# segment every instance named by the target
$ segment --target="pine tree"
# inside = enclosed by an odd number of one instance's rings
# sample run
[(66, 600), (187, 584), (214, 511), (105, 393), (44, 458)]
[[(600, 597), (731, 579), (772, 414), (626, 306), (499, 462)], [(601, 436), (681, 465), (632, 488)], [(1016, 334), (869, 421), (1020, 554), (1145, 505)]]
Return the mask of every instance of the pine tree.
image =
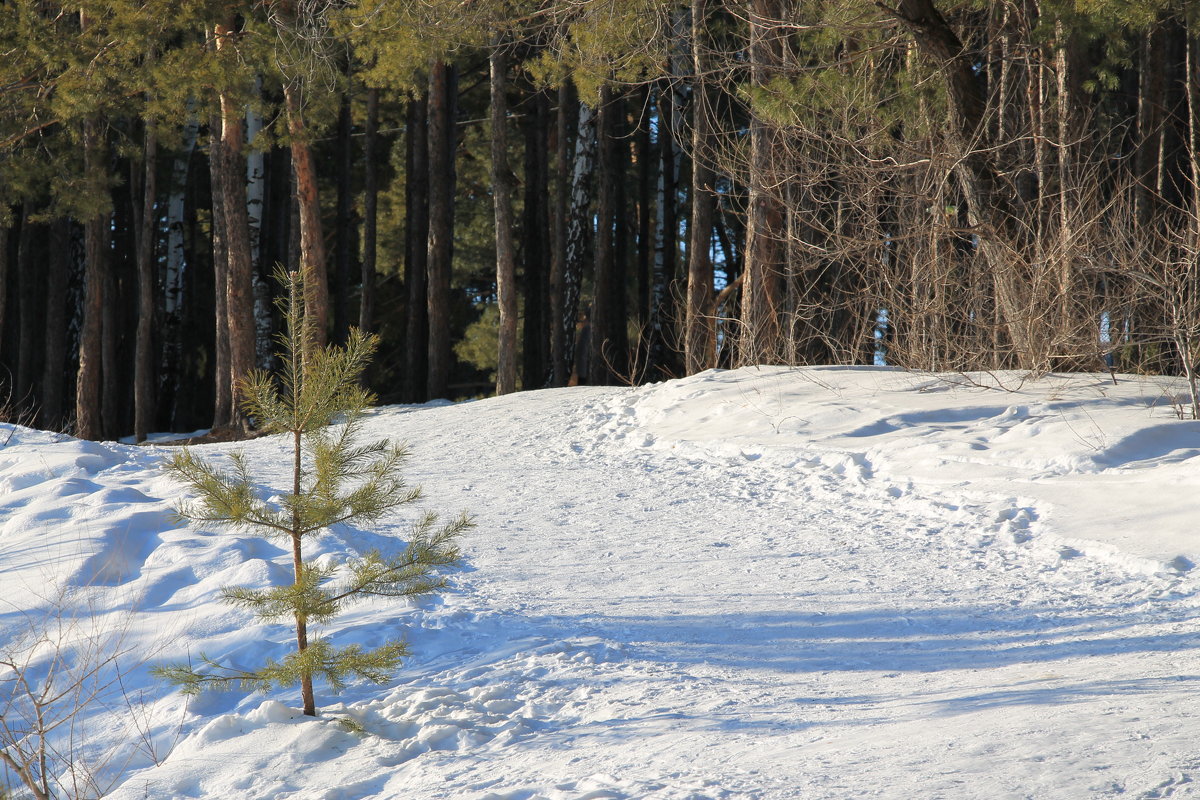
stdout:
[(407, 548), (395, 557), (375, 551), (338, 563), (306, 563), (302, 548), (305, 538), (333, 525), (375, 523), (392, 510), (420, 499), (420, 489), (406, 485), (399, 472), (408, 452), (386, 440), (360, 444), (364, 412), (375, 398), (361, 386), (360, 377), (376, 348), (377, 338), (353, 329), (344, 347), (317, 347), (315, 325), (305, 311), (303, 276), (293, 271), (279, 277), (287, 289), (287, 300), (280, 303), (285, 318), (279, 379), (259, 370), (239, 383), (245, 413), (265, 432), (290, 435), (292, 446), (292, 490), (275, 501), (262, 499), (243, 453), (233, 454), (231, 470), (219, 469), (185, 448), (168, 463), (167, 470), (196, 496), (178, 507), (179, 518), (279, 538), (291, 543), (295, 578), (291, 585), (267, 588), (231, 587), (222, 590), (226, 602), (251, 611), (264, 621), (295, 619), (296, 651), (252, 671), (230, 670), (201, 655), (201, 666), (174, 665), (157, 668), (157, 674), (191, 695), (210, 688), (238, 687), (261, 691), (300, 684), (305, 715), (316, 716), (313, 677), (320, 677), (336, 692), (352, 677), (379, 683), (387, 681), (410, 651), (403, 641), (394, 641), (369, 651), (354, 645), (338, 649), (323, 638), (309, 638), (309, 623), (324, 624), (334, 620), (348, 603), (373, 596), (410, 597), (436, 592), (447, 584), (442, 569), (458, 564), (457, 537), (472, 525), (465, 514), (439, 526), (436, 515), (427, 512), (414, 526)]

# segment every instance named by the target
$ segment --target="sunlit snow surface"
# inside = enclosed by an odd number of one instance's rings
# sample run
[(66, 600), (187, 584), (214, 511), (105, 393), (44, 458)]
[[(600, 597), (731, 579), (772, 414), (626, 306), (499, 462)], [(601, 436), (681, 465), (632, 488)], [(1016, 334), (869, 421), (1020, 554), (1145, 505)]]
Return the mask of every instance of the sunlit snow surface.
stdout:
[[(411, 443), (409, 474), (439, 511), (471, 510), (479, 526), (465, 541), (465, 566), (442, 597), (410, 606), (382, 600), (357, 607), (325, 631), (337, 645), (407, 636), (415, 654), (389, 686), (355, 686), (336, 698), (318, 687), (321, 719), (301, 718), (298, 695), (208, 694), (190, 703), (146, 676), (149, 665), (199, 656), (246, 668), (289, 652), (289, 626), (266, 626), (218, 601), (221, 586), (286, 581), (290, 562), (285, 545), (246, 534), (173, 526), (170, 510), (181, 492), (157, 470), (167, 448), (91, 443), (18, 427), (0, 454), (0, 643), (56, 604), (88, 617), (89, 630), (118, 631), (129, 648), (123, 683), (131, 699), (86, 711), (95, 750), (134, 740), (115, 798), (858, 798), (1056, 798), (1200, 796), (1200, 666), (1197, 662), (1200, 556), (1200, 422), (1178, 420), (1179, 385), (1131, 376), (922, 375), (881, 368), (763, 369), (716, 372), (647, 387), (554, 389), (465, 404), (385, 408), (371, 415), (369, 433)], [(415, 508), (369, 532), (336, 529), (310, 543), (312, 557), (370, 548), (399, 549)], [(286, 444), (273, 438), (198, 448), (212, 459), (239, 448), (275, 490), (287, 485)], [(348, 716), (366, 733), (338, 724)]]

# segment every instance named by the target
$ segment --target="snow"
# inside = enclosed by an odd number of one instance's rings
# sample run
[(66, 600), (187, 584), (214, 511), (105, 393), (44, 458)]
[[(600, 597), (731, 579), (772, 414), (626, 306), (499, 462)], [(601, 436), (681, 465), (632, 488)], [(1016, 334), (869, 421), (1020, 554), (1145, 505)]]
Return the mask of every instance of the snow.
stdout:
[[(1059, 798), (1200, 796), (1196, 646), (1200, 551), (1192, 520), (1200, 483), (1200, 423), (1177, 418), (1181, 386), (1166, 379), (1109, 375), (916, 374), (890, 368), (827, 368), (719, 370), (647, 387), (546, 390), (469, 403), (381, 408), (370, 415), (369, 434), (410, 443), (409, 478), (425, 487), (430, 509), (473, 512), (479, 527), (464, 541), (465, 565), (442, 596), (408, 604), (382, 599), (356, 607), (325, 630), (337, 646), (406, 637), (414, 654), (388, 686), (354, 685), (336, 697), (318, 684), (319, 719), (300, 716), (298, 692), (205, 694), (189, 702), (148, 675), (150, 666), (199, 656), (247, 669), (290, 651), (289, 626), (267, 625), (219, 601), (221, 586), (287, 581), (290, 556), (280, 542), (175, 523), (171, 512), (182, 491), (158, 470), (168, 447), (88, 442), (17, 427), (0, 456), (0, 653), (27, 627), (58, 608), (121, 640), (122, 694), (84, 708), (78, 727), (114, 798), (505, 798)], [(370, 531), (329, 530), (309, 547), (314, 558), (378, 547), (394, 553), (419, 510), (410, 508)], [(196, 448), (210, 459), (241, 449), (267, 488), (287, 486), (286, 443), (269, 438)]]

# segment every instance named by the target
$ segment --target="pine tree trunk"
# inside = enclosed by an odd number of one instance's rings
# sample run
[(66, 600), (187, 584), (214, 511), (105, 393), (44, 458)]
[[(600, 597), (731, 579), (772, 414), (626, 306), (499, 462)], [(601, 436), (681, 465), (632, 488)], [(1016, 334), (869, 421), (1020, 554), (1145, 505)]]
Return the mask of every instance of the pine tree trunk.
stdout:
[(405, 193), (406, 221), (405, 283), (408, 291), (408, 312), (406, 345), (406, 402), (423, 402), (429, 399), (428, 386), (428, 244), (430, 220), (429, 213), (429, 163), (428, 92), (409, 100), (407, 114), (407, 140)]
[[(290, 361), (284, 373), (294, 378), (287, 383), (285, 398), (293, 408), (300, 409), (303, 403), (303, 383), (306, 373), (303, 363), (311, 343), (300, 338), (298, 347), (295, 339), (291, 340), (287, 352)], [(305, 527), (298, 501), (292, 508), (289, 532), (292, 548), (294, 586), (303, 583), (304, 565), (302, 549), (302, 536)], [(289, 284), (288, 307), (288, 332), (293, 335), (297, 333), (302, 337), (309, 335), (302, 331), (308, 322), (303, 308), (308, 298), (308, 293), (301, 299), (299, 286), (294, 280)], [(302, 498), (303, 486), (303, 424), (295, 424), (292, 428), (292, 498)], [(311, 673), (305, 672), (301, 677), (303, 715), (316, 716), (315, 699)], [(301, 654), (308, 649), (307, 626), (307, 616), (297, 609), (294, 617), (296, 630), (297, 652)]]
[[(237, 416), (236, 380), (243, 355), (242, 344), (235, 326), (240, 309), (233, 295), (240, 282), (240, 276), (250, 258), (250, 246), (244, 186), (244, 167), (241, 162), (242, 126), (238, 111), (228, 93), (221, 91), (218, 95), (219, 115), (210, 127), (210, 137), (214, 140), (210, 154), (211, 191), (213, 196), (214, 236), (214, 295), (217, 312), (216, 318), (217, 366), (214, 428), (232, 427)], [(237, 34), (232, 19), (214, 25), (213, 38), (218, 56), (228, 60), (234, 52), (232, 43)], [(222, 257), (219, 262), (215, 259), (219, 251)]]
[[(9, 224), (2, 224), (0, 228), (0, 337), (3, 337), (4, 326), (7, 322), (8, 306), (8, 283), (11, 272), (10, 254), (11, 228)], [(7, 400), (11, 400), (11, 396), (5, 398), (4, 393), (12, 391), (12, 387), (0, 384), (0, 406)], [(11, 208), (5, 207), (2, 212), (11, 213)]]
[[(291, 538), (295, 585), (303, 581), (302, 522), (298, 508), (293, 512)], [(293, 433), (293, 497), (300, 497), (302, 490), (302, 433), (298, 430)], [(303, 673), (301, 680), (303, 715), (316, 717), (315, 698), (311, 673)], [(295, 617), (297, 644), (297, 652), (302, 653), (308, 649), (307, 628), (307, 618), (297, 611)], [(293, 364), (293, 374), (300, 374), (304, 367)], [(299, 302), (293, 297), (292, 306), (292, 314), (296, 313)]]
[[(277, 265), (287, 265), (293, 270), (299, 265), (290, 259), (290, 250), (292, 207), (294, 203), (294, 172), (291, 166), (290, 147), (275, 146), (267, 153), (266, 188), (264, 210), (264, 229), (261, 240), (262, 250), (261, 265), (273, 272)], [(275, 349), (272, 342), (272, 355)]]
[[(104, 292), (105, 300), (103, 308), (102, 339), (101, 402), (104, 440), (114, 440), (126, 431), (124, 415), (130, 404), (128, 398), (123, 397), (123, 389), (128, 383), (123, 372), (124, 364), (120, 358), (119, 343), (124, 315), (125, 299), (119, 290), (118, 267), (117, 258), (126, 255), (113, 246), (113, 233), (118, 230), (124, 239), (128, 227), (124, 225), (118, 227), (115, 221), (106, 231), (105, 251), (111, 254)], [(114, 220), (119, 220), (122, 215), (114, 211)], [(122, 247), (127, 253), (128, 248)]]
[[(750, 170), (748, 184), (750, 192), (743, 273), (739, 364), (745, 365), (778, 363), (782, 360), (783, 346), (779, 310), (782, 294), (784, 217), (782, 205), (774, 194), (773, 170), (777, 153), (777, 132), (771, 124), (752, 111), (750, 126)], [(751, 84), (762, 88), (776, 75), (782, 61), (782, 47), (776, 21), (782, 17), (778, 0), (749, 0)]]
[[(305, 672), (301, 678), (302, 711), (304, 715), (312, 717), (317, 716), (312, 675)], [(307, 628), (306, 619), (298, 613), (295, 618), (296, 624), (297, 648), (301, 654), (308, 649)], [(303, 565), (302, 561), (301, 538), (295, 534), (292, 538), (293, 551), (294, 573), (299, 582)]]
[[(101, 378), (103, 339), (104, 292), (107, 281), (108, 262), (107, 251), (109, 213), (95, 213), (85, 221), (85, 265), (83, 317), (80, 335), (79, 360), (75, 400), (76, 434), (79, 438), (97, 440), (103, 435), (103, 425), (101, 414)], [(83, 146), (86, 172), (93, 186), (101, 185), (107, 162), (104, 126), (101, 120), (93, 118), (84, 123)]]
[(1158, 136), (1163, 124), (1165, 101), (1164, 71), (1161, 62), (1164, 36), (1161, 24), (1157, 23), (1143, 35), (1139, 64), (1137, 143), (1134, 159), (1136, 218), (1140, 227), (1147, 228), (1155, 214), (1158, 196), (1156, 192), (1159, 157)]
[(613, 133), (613, 94), (610, 82), (601, 85), (597, 111), (597, 162), (596, 171), (598, 183), (596, 211), (596, 235), (594, 265), (593, 296), (589, 318), (590, 332), (588, 366), (587, 372), (580, 374), (581, 382), (600, 385), (616, 384), (617, 355), (614, 351), (611, 333), (613, 328), (612, 287), (614, 264), (614, 213), (616, 173)]
[(551, 234), (548, 208), (550, 197), (548, 151), (549, 100), (545, 91), (534, 91), (531, 100), (533, 109), (525, 115), (524, 134), (524, 171), (525, 175), (523, 219), (524, 313), (522, 381), (526, 390), (546, 386), (550, 375), (549, 272)]
[(221, 205), (225, 220), (224, 232), (228, 263), (226, 275), (226, 322), (228, 334), (231, 405), (227, 424), (246, 427), (248, 423), (240, 410), (241, 400), (238, 384), (254, 370), (257, 362), (256, 323), (254, 304), (254, 275), (245, 178), (246, 168), (242, 151), (244, 144), (244, 128), (240, 108), (224, 93), (220, 99), (222, 116), (219, 187), (222, 198)]
[(455, 168), (454, 159), (457, 137), (455, 114), (457, 88), (456, 71), (453, 65), (438, 61), (432, 68), (430, 78), (429, 111), (429, 201), (428, 275), (427, 296), (429, 333), (428, 394), (435, 399), (449, 396), (449, 380), (452, 361), (450, 314), (455, 192)]
[(26, 202), (23, 207), (22, 220), (18, 245), (16, 277), (17, 281), (18, 347), (16, 363), (14, 402), (23, 415), (34, 413), (40, 403), (40, 393), (36, 386), (41, 377), (41, 370), (34, 367), (41, 350), (41, 333), (38, 317), (34, 310), (41, 307), (39, 296), (44, 270), (34, 267), (34, 249), (38, 239), (44, 239), (46, 229), (44, 224), (34, 223), (30, 217), (30, 203)]
[(578, 114), (573, 160), (563, 279), (563, 315), (560, 322), (567, 346), (566, 352), (571, 372), (568, 382), (577, 381), (580, 373), (587, 374), (586, 356), (589, 350), (584, 346), (582, 331), (577, 337), (579, 303), (583, 276), (586, 269), (589, 250), (591, 187), (593, 160), (596, 148), (595, 116), (590, 106), (584, 102), (578, 102), (576, 110)]
[(288, 226), (287, 257), (284, 262), (291, 268), (300, 268), (302, 264), (303, 238), (301, 228), (301, 217), (300, 202), (296, 170), (291, 148), (289, 146), (288, 155), (288, 160), (292, 167), (289, 182)]
[(233, 403), (230, 362), (229, 317), (228, 295), (229, 255), (225, 207), (226, 198), (222, 190), (223, 152), (224, 146), (220, 138), (220, 119), (214, 116), (210, 125), (210, 150), (209, 155), (212, 214), (212, 243), (214, 318), (214, 411), (212, 427), (221, 428), (231, 424), (233, 417)]
[(506, 82), (507, 60), (497, 41), (490, 57), (491, 128), (491, 175), (494, 205), (497, 295), (499, 310), (498, 357), (496, 379), (496, 395), (502, 395), (516, 391), (517, 367), (517, 322), (518, 310), (513, 239), (512, 183), (507, 154), (507, 113)]
[[(44, 325), (43, 395), (38, 425), (49, 430), (59, 430), (63, 422), (65, 382), (64, 375), (67, 345), (66, 338), (68, 325), (66, 311), (70, 266), (72, 225), (67, 219), (57, 219), (52, 224), (47, 265), (47, 286)], [(0, 259), (3, 258), (3, 243), (0, 241)]]
[(626, 289), (630, 244), (630, 220), (627, 185), (627, 175), (630, 164), (630, 142), (633, 134), (628, 128), (624, 93), (614, 92), (611, 135), (613, 152), (612, 202), (614, 226), (613, 231), (613, 260), (610, 281), (610, 345), (617, 355), (618, 374), (613, 377), (621, 383), (636, 383), (640, 378), (632, 372), (638, 363), (630, 359), (628, 328), (628, 305)]
[(676, 317), (673, 287), (676, 283), (678, 222), (677, 203), (678, 185), (676, 148), (674, 139), (675, 119), (674, 97), (669, 82), (660, 82), (657, 87), (657, 100), (659, 116), (658, 135), (659, 161), (655, 259), (652, 286), (652, 303), (650, 360), (672, 374), (676, 344), (674, 329)]
[(155, 213), (157, 145), (155, 122), (147, 120), (143, 157), (144, 165), (142, 186), (143, 200), (139, 223), (137, 247), (138, 297), (138, 316), (135, 347), (134, 412), (134, 436), (136, 442), (144, 442), (152, 424), (155, 406), (153, 348), (153, 326), (155, 314), (155, 293), (156, 289), (154, 251), (157, 217)]
[(694, 0), (692, 11), (692, 48), (694, 80), (692, 95), (692, 161), (691, 218), (689, 228), (687, 300), (684, 341), (685, 349), (685, 372), (690, 375), (715, 366), (715, 310), (711, 308), (714, 276), (711, 255), (711, 239), (714, 206), (712, 191), (713, 173), (710, 167), (709, 137), (711, 114), (704, 78), (706, 71), (703, 40), (707, 13), (706, 0)]
[(378, 170), (380, 165), (378, 134), (379, 102), (379, 90), (371, 87), (367, 94), (367, 115), (365, 133), (364, 162), (365, 170), (364, 185), (362, 269), (361, 274), (361, 295), (358, 326), (364, 332), (373, 332), (375, 323), (374, 318), (377, 247)]
[[(256, 312), (259, 316), (258, 326), (260, 341), (259, 362), (261, 367), (269, 369), (275, 361), (273, 273), (279, 265), (287, 265), (289, 269), (298, 269), (298, 246), (296, 250), (297, 259), (293, 259), (292, 242), (293, 237), (294, 178), (289, 147), (275, 146), (267, 153), (266, 190), (264, 209), (264, 229), (261, 240), (262, 253), (257, 284), (262, 297), (262, 302), (256, 301)], [(261, 347), (265, 342), (269, 347)]]
[(572, 155), (570, 145), (570, 128), (578, 106), (569, 79), (564, 79), (558, 89), (558, 106), (556, 112), (555, 147), (556, 157), (553, 225), (553, 245), (550, 270), (550, 324), (552, 373), (552, 385), (556, 387), (566, 386), (570, 376), (570, 351), (574, 330), (573, 320), (568, 327), (566, 320), (566, 286), (568, 219), (570, 206)]
[(334, 325), (334, 340), (341, 343), (346, 341), (351, 323), (350, 304), (352, 265), (356, 229), (353, 218), (353, 194), (351, 180), (353, 173), (353, 122), (351, 114), (350, 95), (348, 91), (342, 94), (339, 110), (337, 134), (338, 156), (338, 167), (336, 179), (336, 227)]
[(637, 205), (637, 305), (633, 317), (643, 324), (647, 324), (652, 315), (652, 299), (654, 238), (652, 218), (653, 208), (653, 161), (654, 157), (651, 138), (650, 121), (651, 90), (649, 83), (641, 89), (637, 101), (644, 112), (638, 115), (638, 125), (635, 133), (634, 144), (636, 150), (638, 198)]
[(284, 94), (295, 184), (294, 189), (299, 218), (299, 260), (305, 283), (305, 314), (312, 322), (313, 348), (322, 348), (326, 345), (329, 322), (329, 296), (325, 246), (323, 238), (316, 168), (308, 140), (299, 80), (291, 80), (284, 84)]

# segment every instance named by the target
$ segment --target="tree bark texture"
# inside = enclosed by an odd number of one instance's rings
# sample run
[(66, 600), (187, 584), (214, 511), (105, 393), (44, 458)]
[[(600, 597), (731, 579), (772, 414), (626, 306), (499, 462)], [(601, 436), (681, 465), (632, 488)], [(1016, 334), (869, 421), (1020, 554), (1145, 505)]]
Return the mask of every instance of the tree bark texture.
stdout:
[(433, 65), (430, 76), (429, 107), (429, 200), (428, 275), (427, 297), (429, 330), (428, 392), (431, 397), (443, 398), (449, 395), (449, 380), (453, 356), (451, 345), (450, 312), (455, 197), (456, 105), (457, 89), (456, 70), (453, 65), (439, 61)]
[(317, 173), (304, 120), (300, 81), (292, 79), (283, 85), (295, 185), (294, 190), (298, 209), (300, 246), (299, 261), (305, 284), (305, 316), (311, 320), (314, 339), (309, 345), (317, 348), (324, 347), (327, 341), (329, 321), (329, 295), (325, 246), (323, 238), (320, 205), (317, 183)]
[(222, 127), (221, 132), (219, 190), (222, 196), (221, 206), (225, 221), (225, 241), (227, 260), (225, 291), (229, 349), (229, 380), (232, 404), (228, 424), (247, 424), (240, 410), (241, 399), (238, 384), (255, 369), (257, 360), (257, 342), (254, 302), (254, 271), (245, 179), (246, 169), (242, 149), (244, 145), (244, 127), (240, 110), (226, 94), (221, 96)]
[[(99, 212), (91, 215), (85, 222), (85, 278), (82, 326), (80, 336), (78, 373), (76, 382), (75, 415), (76, 434), (79, 438), (96, 440), (102, 436), (104, 429), (101, 410), (101, 399), (104, 293), (107, 281), (108, 257), (109, 212)], [(94, 118), (84, 123), (83, 146), (86, 172), (96, 187), (107, 168), (107, 149), (104, 137), (104, 126), (101, 120)]]
[(521, 376), (526, 390), (546, 386), (550, 373), (549, 270), (551, 236), (548, 205), (550, 200), (548, 150), (549, 101), (545, 91), (534, 91), (527, 101), (533, 108), (524, 117), (524, 203), (522, 227), (523, 233), (523, 276), (524, 314)]
[(147, 121), (143, 157), (142, 205), (137, 243), (138, 311), (135, 346), (134, 413), (134, 435), (137, 442), (145, 441), (153, 422), (155, 405), (153, 332), (156, 306), (155, 249), (157, 218), (155, 210), (157, 149), (157, 133), (153, 121)]
[[(304, 564), (302, 552), (302, 525), (298, 508), (293, 513), (290, 537), (292, 546), (294, 585), (299, 585), (304, 579)], [(293, 432), (293, 496), (300, 497), (302, 489), (302, 433), (298, 430)], [(316, 717), (316, 710), (312, 676), (306, 673), (301, 676), (302, 711), (304, 715)], [(298, 653), (304, 653), (308, 648), (307, 625), (307, 617), (298, 612), (295, 615), (295, 623)], [(298, 303), (293, 292), (290, 313), (295, 314)], [(304, 368), (298, 365), (293, 365), (294, 375)]]
[(637, 165), (637, 252), (636, 256), (637, 284), (636, 307), (632, 316), (643, 325), (648, 325), (652, 312), (653, 262), (655, 237), (653, 232), (654, 156), (651, 135), (651, 88), (648, 84), (640, 90), (637, 99), (639, 106), (635, 111), (639, 118), (633, 138)]
[[(217, 379), (221, 392), (228, 391), (228, 400), (221, 399), (215, 426), (247, 425), (240, 411), (239, 382), (255, 368), (257, 360), (257, 341), (254, 306), (254, 263), (246, 181), (247, 168), (243, 152), (245, 131), (242, 107), (228, 91), (221, 91), (218, 96), (220, 113), (219, 128), (220, 145), (215, 149), (212, 167), (214, 195), (220, 194), (220, 203), (214, 202), (214, 217), (219, 207), (222, 216), (225, 263), (217, 273), (216, 296), (223, 296), (224, 313), (217, 317), (217, 326), (227, 330), (218, 336), (228, 343), (228, 376)], [(237, 58), (234, 43), (238, 33), (232, 19), (213, 26), (218, 56), (225, 59)]]
[(364, 332), (373, 332), (375, 323), (374, 316), (377, 248), (378, 170), (380, 161), (378, 129), (379, 111), (379, 89), (372, 88), (367, 91), (367, 114), (365, 132), (364, 155), (365, 171), (364, 182), (361, 284), (361, 291), (358, 326)]
[(692, 95), (692, 151), (693, 159), (688, 256), (688, 277), (684, 341), (686, 374), (693, 374), (715, 366), (715, 311), (712, 307), (714, 270), (711, 255), (711, 236), (713, 224), (714, 201), (712, 192), (713, 172), (709, 166), (711, 162), (710, 147), (711, 110), (704, 78), (706, 74), (704, 32), (707, 14), (706, 0), (694, 0), (692, 11), (692, 50), (694, 79)]
[(408, 293), (408, 312), (406, 346), (405, 396), (408, 402), (423, 402), (429, 399), (428, 388), (428, 247), (429, 229), (428, 92), (410, 100), (407, 108), (406, 171), (405, 193), (406, 219), (405, 282)]
[(234, 409), (230, 362), (230, 342), (228, 293), (229, 253), (225, 207), (226, 199), (222, 190), (223, 144), (220, 137), (221, 123), (219, 117), (213, 117), (210, 127), (210, 146), (209, 157), (212, 211), (212, 246), (214, 317), (214, 350), (213, 354), (214, 396), (214, 410), (212, 426), (216, 429), (232, 425)]
[(618, 233), (625, 222), (620, 188), (624, 178), (624, 164), (619, 147), (620, 138), (619, 123), (622, 116), (622, 100), (608, 82), (601, 86), (597, 118), (597, 228), (594, 271), (588, 383), (611, 385), (628, 381), (628, 341), (625, 323), (625, 313), (623, 271), (618, 263), (622, 255), (620, 245), (626, 239)]
[[(750, 125), (749, 205), (748, 209), (742, 295), (739, 363), (743, 365), (780, 363), (786, 360), (779, 306), (783, 293), (785, 219), (782, 205), (776, 194), (774, 168), (779, 149), (778, 132), (773, 125), (752, 110)], [(781, 18), (781, 8), (778, 0), (749, 0), (751, 83), (757, 87), (765, 87), (783, 64), (784, 46), (778, 25)]]
[(650, 333), (650, 360), (671, 375), (676, 359), (674, 355), (677, 348), (675, 299), (674, 290), (677, 280), (678, 180), (676, 142), (674, 134), (676, 109), (672, 89), (668, 81), (661, 81), (656, 88), (658, 115), (657, 140), (659, 157), (655, 263), (652, 277)]
[[(115, 439), (127, 428), (125, 417), (130, 405), (122, 398), (123, 390), (128, 384), (119, 350), (121, 334), (125, 329), (125, 298), (119, 288), (125, 283), (121, 279), (124, 265), (117, 255), (117, 248), (113, 244), (114, 234), (119, 234), (122, 240), (127, 240), (128, 227), (125, 210), (116, 201), (118, 193), (128, 196), (121, 186), (114, 193), (114, 206), (113, 221), (107, 232), (106, 249), (109, 255), (109, 266), (105, 281), (102, 329), (101, 405), (103, 426), (102, 437), (109, 440)], [(121, 253), (129, 253), (128, 241), (120, 241)]]
[(610, 133), (613, 162), (612, 180), (613, 236), (613, 267), (610, 278), (610, 341), (619, 361), (619, 374), (613, 377), (621, 383), (633, 383), (639, 381), (633, 370), (640, 369), (636, 357), (631, 358), (627, 323), (628, 311), (626, 283), (629, 266), (632, 223), (628, 198), (627, 174), (630, 166), (632, 132), (629, 128), (626, 111), (625, 92), (614, 92)]
[[(12, 238), (12, 230), (10, 224), (5, 224), (0, 227), (0, 336), (1, 338), (7, 321), (8, 305), (8, 284), (11, 271), (10, 242)], [(7, 400), (11, 401), (11, 396), (5, 398), (2, 392), (11, 393), (13, 387), (0, 384), (0, 405)], [(2, 342), (0, 342), (0, 351), (2, 351)], [(12, 211), (7, 208), (3, 211)]]
[(65, 385), (64, 372), (67, 353), (67, 303), (71, 256), (72, 225), (67, 219), (53, 221), (48, 255), (44, 334), (43, 392), (39, 425), (45, 429), (58, 430), (63, 424)]
[(596, 233), (592, 305), (589, 317), (590, 331), (588, 367), (586, 383), (611, 385), (617, 382), (617, 372), (622, 368), (620, 354), (616, 353), (613, 335), (615, 309), (612, 301), (615, 264), (614, 235), (617, 170), (613, 137), (614, 127), (614, 97), (611, 84), (606, 82), (601, 86), (597, 112), (597, 176)]
[(351, 279), (356, 228), (353, 218), (353, 191), (352, 184), (354, 153), (352, 134), (351, 97), (348, 91), (342, 93), (339, 109), (337, 133), (338, 167), (336, 185), (336, 213), (334, 322), (334, 340), (340, 343), (345, 342), (351, 323), (350, 307)]
[(574, 334), (574, 322), (566, 323), (566, 276), (568, 257), (568, 218), (570, 209), (572, 154), (570, 143), (572, 123), (577, 113), (578, 102), (570, 80), (564, 79), (558, 89), (555, 136), (555, 182), (553, 228), (553, 245), (550, 269), (550, 295), (549, 299), (552, 373), (552, 385), (556, 387), (566, 386), (570, 377), (570, 352)]
[(491, 124), (491, 175), (494, 206), (497, 297), (499, 309), (498, 355), (496, 379), (496, 394), (501, 395), (517, 391), (517, 324), (518, 307), (513, 239), (512, 178), (508, 163), (506, 78), (507, 58), (500, 46), (496, 43), (490, 57)]
[(41, 370), (34, 367), (41, 354), (41, 342), (42, 334), (39, 316), (33, 309), (41, 307), (40, 298), (45, 271), (34, 267), (34, 250), (44, 243), (47, 229), (44, 224), (34, 222), (30, 215), (30, 203), (25, 203), (23, 207), (17, 257), (18, 345), (16, 364), (14, 402), (23, 414), (34, 411), (40, 403), (40, 391), (38, 387), (41, 377)]

